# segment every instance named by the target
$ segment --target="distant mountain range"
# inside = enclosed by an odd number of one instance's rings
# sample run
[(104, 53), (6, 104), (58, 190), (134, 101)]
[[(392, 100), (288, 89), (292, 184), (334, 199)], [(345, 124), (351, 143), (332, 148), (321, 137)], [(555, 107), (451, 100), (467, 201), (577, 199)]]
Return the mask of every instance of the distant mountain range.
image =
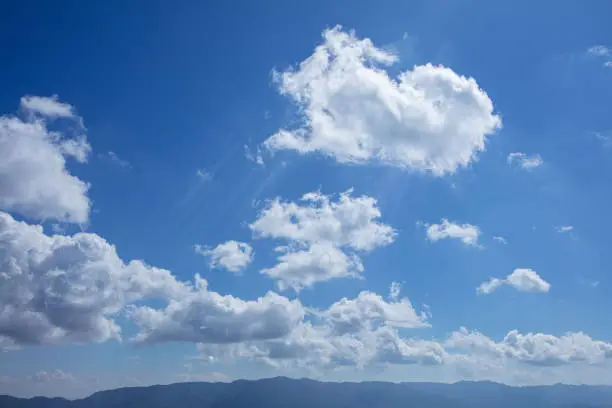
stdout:
[(513, 387), (491, 382), (460, 382), (452, 384), (430, 383), (404, 383), (400, 384), (380, 382), (344, 383), (321, 382), (304, 379), (291, 379), (280, 377), (253, 381), (240, 380), (230, 383), (182, 383), (146, 387), (124, 388), (98, 392), (84, 399), (74, 400), (39, 397), (27, 399), (0, 395), (0, 408), (197, 408), (376, 408), (380, 407), (435, 408), (578, 408), (612, 408), (612, 387), (602, 386), (578, 386), (564, 385), (521, 387)]

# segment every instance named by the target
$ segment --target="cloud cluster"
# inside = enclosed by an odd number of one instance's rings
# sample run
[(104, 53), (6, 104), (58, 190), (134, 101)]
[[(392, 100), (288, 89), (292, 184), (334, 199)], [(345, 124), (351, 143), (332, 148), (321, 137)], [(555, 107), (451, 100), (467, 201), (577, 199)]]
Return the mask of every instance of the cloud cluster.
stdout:
[(397, 56), (374, 45), (370, 39), (360, 39), (353, 33), (336, 27), (323, 33), (323, 43), (316, 47), (312, 55), (300, 63), (298, 68), (276, 73), (275, 77), (281, 93), (293, 99), (303, 115), (303, 126), (293, 129), (281, 129), (265, 141), (265, 146), (272, 150), (291, 150), (303, 153), (319, 152), (342, 163), (361, 163), (374, 162), (441, 175), (454, 172), (476, 160), (478, 153), (485, 150), (486, 138), (501, 127), (501, 117), (495, 114), (492, 101), (473, 79), (459, 75), (449, 68), (429, 64), (416, 66), (411, 70), (400, 73), (397, 77), (390, 77), (385, 68), (397, 62)]
[(496, 290), (502, 286), (507, 285), (512, 287), (521, 292), (548, 292), (551, 285), (540, 277), (536, 272), (530, 269), (517, 268), (509, 275), (504, 279), (493, 278), (486, 282), (483, 282), (477, 289), (477, 294), (489, 294)]
[[(0, 151), (2, 155), (0, 162), (0, 210), (10, 211), (35, 220), (54, 219), (67, 222), (84, 223), (88, 221), (91, 200), (87, 197), (88, 184), (69, 173), (66, 167), (66, 159), (74, 159), (78, 162), (85, 163), (91, 149), (86, 139), (80, 118), (75, 115), (73, 107), (58, 101), (56, 97), (47, 98), (30, 96), (21, 99), (21, 109), (23, 116), (5, 115), (0, 117)], [(50, 128), (53, 120), (58, 118), (68, 119), (70, 123), (70, 131)]]
[(277, 198), (269, 202), (250, 226), (251, 230), (259, 237), (282, 240), (284, 244), (276, 248), (279, 253), (278, 262), (275, 266), (261, 270), (266, 275), (277, 280), (280, 289), (292, 288), (298, 290), (330, 279), (357, 276), (364, 270), (357, 252), (370, 251), (393, 242), (397, 234), (391, 226), (379, 222), (381, 213), (374, 198), (366, 196), (352, 197), (352, 189), (336, 197), (323, 195), (319, 192), (306, 193), (299, 202), (285, 202)]
[(126, 304), (145, 298), (164, 298), (180, 296), (185, 290), (184, 284), (176, 281), (169, 271), (151, 267), (137, 260), (126, 263), (120, 259), (114, 247), (96, 234), (80, 233), (71, 236), (55, 235), (46, 235), (40, 226), (31, 225), (16, 220), (7, 213), (0, 212), (0, 334), (18, 344), (55, 344), (65, 342), (100, 342), (120, 336), (120, 328), (111, 317), (119, 312)]

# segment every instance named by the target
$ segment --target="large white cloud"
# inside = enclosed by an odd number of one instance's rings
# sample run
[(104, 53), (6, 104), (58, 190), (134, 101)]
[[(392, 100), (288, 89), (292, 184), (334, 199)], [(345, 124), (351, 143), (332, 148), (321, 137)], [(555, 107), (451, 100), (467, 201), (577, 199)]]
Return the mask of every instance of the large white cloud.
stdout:
[(280, 338), (286, 335), (303, 320), (305, 312), (299, 300), (292, 301), (273, 292), (269, 292), (264, 296), (252, 301), (246, 301), (231, 295), (223, 295), (209, 291), (205, 280), (196, 275), (196, 283), (194, 288), (180, 298), (171, 299), (166, 309), (156, 309), (146, 306), (134, 307), (129, 314), (142, 331), (133, 339), (137, 343), (151, 343), (173, 341), (185, 341), (209, 343), (235, 343), (253, 340), (262, 340)]
[(231, 272), (240, 272), (250, 264), (253, 260), (254, 255), (252, 247), (246, 243), (231, 240), (218, 245), (214, 248), (210, 249), (205, 248), (199, 245), (195, 245), (196, 252), (202, 255), (210, 257), (210, 267), (225, 269)]
[(363, 291), (354, 299), (343, 298), (333, 304), (323, 314), (332, 331), (337, 334), (355, 333), (365, 330), (369, 331), (381, 324), (392, 327), (405, 328), (421, 328), (430, 326), (427, 322), (427, 315), (423, 313), (417, 313), (408, 298), (397, 299), (387, 302), (379, 295), (369, 291)]
[(436, 242), (442, 239), (457, 239), (469, 246), (480, 247), (478, 240), (481, 233), (479, 228), (477, 226), (469, 224), (459, 224), (449, 221), (446, 219), (442, 219), (440, 224), (426, 224), (427, 229), (426, 230), (427, 239), (432, 242)]
[(429, 64), (416, 66), (394, 78), (389, 76), (383, 67), (397, 63), (397, 56), (374, 45), (370, 39), (358, 39), (353, 32), (343, 32), (340, 26), (323, 32), (323, 43), (317, 47), (312, 55), (300, 63), (299, 67), (275, 74), (276, 79), (281, 93), (293, 99), (303, 115), (303, 126), (295, 129), (281, 129), (265, 141), (265, 146), (272, 150), (290, 149), (302, 153), (319, 152), (343, 163), (358, 163), (375, 162), (439, 174), (452, 173), (477, 159), (477, 154), (485, 149), (487, 137), (501, 127), (501, 118), (495, 114), (492, 101), (473, 79), (459, 75), (449, 68)]
[(358, 276), (364, 270), (356, 251), (370, 251), (376, 248), (390, 244), (394, 241), (396, 233), (392, 227), (379, 221), (381, 213), (374, 198), (366, 196), (352, 197), (352, 189), (341, 194), (337, 198), (316, 192), (308, 193), (303, 196), (300, 202), (284, 202), (277, 198), (269, 202), (249, 228), (259, 237), (281, 240), (288, 244), (276, 248), (280, 254), (277, 265), (265, 269), (261, 272), (276, 279), (281, 289), (292, 288), (296, 290), (335, 278)]
[(300, 367), (312, 370), (326, 370), (344, 366), (363, 367), (384, 364), (441, 364), (445, 357), (444, 347), (436, 342), (418, 339), (402, 338), (396, 328), (424, 328), (429, 326), (426, 316), (417, 314), (408, 299), (398, 299), (387, 302), (380, 296), (371, 292), (363, 291), (354, 299), (344, 298), (322, 311), (311, 310), (312, 317), (302, 321), (283, 337), (261, 341), (249, 341), (232, 344), (198, 344), (198, 349), (206, 361), (236, 361), (242, 359), (265, 363), (278, 368), (282, 367), (291, 368)]
[(96, 234), (80, 233), (71, 236), (45, 235), (41, 226), (33, 226), (16, 220), (6, 213), (0, 212), (0, 335), (17, 344), (52, 344), (64, 342), (74, 342), (103, 341), (120, 336), (120, 328), (112, 318), (125, 304), (147, 297), (163, 298), (180, 296), (186, 289), (184, 284), (177, 282), (168, 271), (148, 266), (140, 261), (123, 262), (118, 256), (114, 247)]
[(503, 285), (507, 285), (512, 287), (521, 292), (548, 292), (551, 285), (540, 277), (535, 271), (527, 268), (517, 268), (509, 275), (504, 279), (493, 278), (486, 282), (483, 282), (477, 289), (477, 293), (482, 294), (489, 294), (496, 290)]
[(597, 364), (612, 358), (612, 344), (596, 340), (581, 332), (567, 333), (559, 337), (541, 333), (530, 333), (522, 334), (515, 330), (510, 331), (500, 342), (496, 342), (483, 334), (475, 331), (471, 332), (462, 327), (461, 331), (453, 332), (445, 344), (447, 348), (467, 352), (470, 356), (486, 355), (493, 359), (516, 360), (527, 364), (547, 366), (575, 363)]
[[(55, 98), (33, 97), (23, 97), (20, 104), (26, 118), (9, 115), (0, 116), (0, 195), (0, 209), (17, 213), (35, 220), (54, 219), (67, 222), (84, 223), (88, 221), (90, 202), (87, 196), (88, 184), (67, 172), (65, 159), (72, 158), (80, 162), (85, 162), (91, 149), (86, 140), (80, 118), (75, 116), (73, 108), (69, 105), (61, 103)], [(69, 118), (78, 132), (77, 136), (71, 136), (66, 132), (49, 129), (49, 121), (57, 117)]]

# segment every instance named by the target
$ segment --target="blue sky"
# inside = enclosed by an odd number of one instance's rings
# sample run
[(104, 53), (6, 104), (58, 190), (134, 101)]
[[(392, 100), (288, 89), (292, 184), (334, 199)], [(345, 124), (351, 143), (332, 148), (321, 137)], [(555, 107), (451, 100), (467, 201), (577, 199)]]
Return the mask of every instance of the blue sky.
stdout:
[[(397, 2), (380, 5), (350, 2), (182, 4), (156, 1), (11, 5), (3, 13), (0, 29), (6, 42), (2, 75), (0, 163), (0, 264), (5, 274), (0, 296), (0, 393), (78, 396), (109, 387), (191, 380), (226, 380), (276, 375), (307, 376), (337, 380), (445, 381), (488, 379), (510, 383), (611, 383), (612, 331), (609, 318), (612, 256), (608, 250), (612, 132), (608, 111), (612, 88), (612, 36), (607, 19), (612, 10), (607, 2)], [(195, 273), (208, 282), (195, 284)]]

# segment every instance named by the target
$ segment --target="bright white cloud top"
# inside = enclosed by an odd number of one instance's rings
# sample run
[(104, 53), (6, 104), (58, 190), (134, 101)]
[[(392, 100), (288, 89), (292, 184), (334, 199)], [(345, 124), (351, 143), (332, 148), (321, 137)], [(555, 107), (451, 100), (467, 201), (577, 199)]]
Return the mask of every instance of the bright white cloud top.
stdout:
[(493, 278), (487, 282), (483, 282), (477, 289), (477, 293), (482, 294), (489, 294), (498, 289), (502, 286), (507, 285), (512, 287), (521, 292), (548, 292), (551, 286), (550, 284), (543, 279), (534, 271), (530, 269), (517, 268), (509, 275), (504, 279)]
[(250, 226), (251, 230), (259, 237), (281, 240), (283, 244), (275, 248), (280, 254), (277, 265), (261, 271), (277, 281), (280, 289), (292, 288), (296, 290), (335, 278), (356, 277), (364, 270), (357, 252), (367, 252), (392, 243), (397, 235), (392, 227), (380, 222), (381, 213), (374, 198), (366, 196), (352, 197), (352, 189), (336, 197), (328, 196), (315, 192), (305, 194), (299, 202), (284, 202), (277, 198), (269, 202)]
[(434, 242), (445, 239), (455, 239), (459, 240), (466, 245), (476, 247), (481, 247), (478, 241), (481, 233), (480, 229), (476, 226), (471, 224), (459, 224), (443, 218), (439, 224), (426, 224), (426, 236), (429, 241)]
[(459, 75), (450, 68), (428, 64), (419, 65), (392, 78), (384, 68), (398, 62), (398, 56), (375, 46), (370, 39), (359, 39), (355, 34), (337, 27), (323, 32), (323, 43), (295, 69), (276, 73), (276, 79), (281, 93), (292, 98), (303, 113), (303, 126), (292, 129), (282, 129), (266, 140), (265, 145), (272, 150), (292, 150), (303, 154), (316, 152), (329, 156), (342, 163), (363, 163), (374, 162), (441, 175), (454, 172), (476, 160), (478, 153), (485, 150), (487, 138), (501, 128), (501, 117), (494, 113), (493, 102), (474, 79)]
[(216, 268), (225, 269), (231, 272), (239, 272), (248, 266), (253, 261), (254, 255), (252, 247), (247, 243), (230, 240), (217, 246), (212, 249), (205, 248), (200, 245), (196, 245), (195, 248), (196, 252), (210, 258), (210, 268)]
[(75, 137), (65, 132), (48, 129), (49, 121), (58, 117), (75, 119), (73, 109), (70, 105), (61, 103), (56, 98), (32, 97), (22, 97), (21, 106), (26, 118), (10, 115), (0, 116), (0, 150), (2, 159), (0, 161), (0, 209), (17, 213), (34, 220), (54, 219), (60, 221), (79, 223), (85, 223), (89, 220), (90, 201), (87, 196), (89, 185), (68, 172), (66, 168), (66, 159), (73, 159), (82, 163), (86, 162), (91, 149), (85, 137), (79, 117), (74, 124), (78, 133)]

